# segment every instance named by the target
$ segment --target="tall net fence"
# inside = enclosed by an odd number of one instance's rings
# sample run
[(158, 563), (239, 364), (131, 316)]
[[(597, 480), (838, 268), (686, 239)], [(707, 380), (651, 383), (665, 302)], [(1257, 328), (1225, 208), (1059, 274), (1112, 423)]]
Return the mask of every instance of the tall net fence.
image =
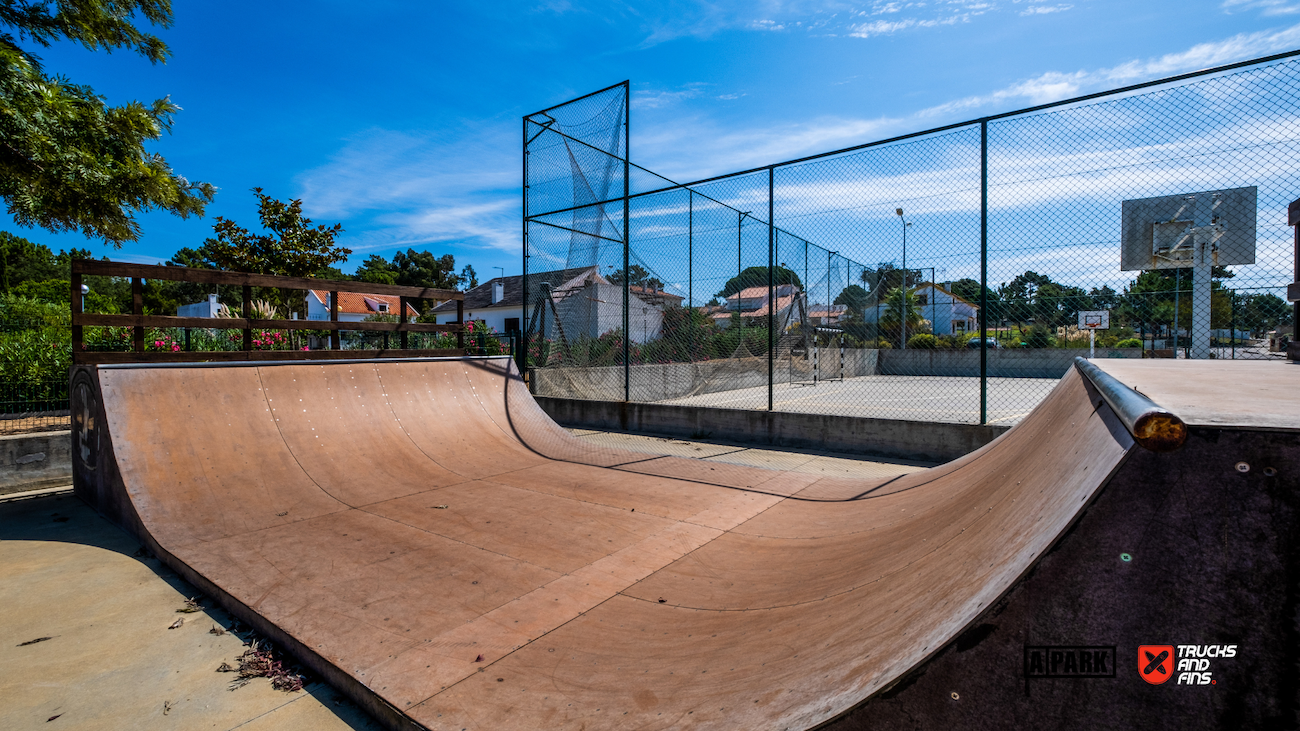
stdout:
[(1068, 103), (994, 117), (690, 184), (677, 184), (629, 162), (627, 83), (525, 118), (525, 304), (528, 320), (521, 362), (537, 395), (970, 423), (1013, 423), (1029, 412), (1078, 357), (1282, 359), (1295, 324), (1285, 288), (1293, 278), (1294, 252), (1286, 205), (1300, 195), (1300, 170), (1288, 163), (1300, 152), (1300, 65), (1293, 54)]

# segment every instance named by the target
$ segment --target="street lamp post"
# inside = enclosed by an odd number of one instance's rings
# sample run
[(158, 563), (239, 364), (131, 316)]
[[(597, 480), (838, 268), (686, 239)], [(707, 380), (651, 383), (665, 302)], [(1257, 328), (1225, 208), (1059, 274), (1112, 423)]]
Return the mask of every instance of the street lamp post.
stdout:
[(896, 214), (903, 225), (902, 252), (902, 282), (900, 306), (901, 349), (905, 350), (907, 345), (906, 319), (908, 312), (906, 297), (907, 291), (907, 281), (908, 275), (906, 255), (906, 233), (911, 224), (903, 219), (904, 213), (903, 208), (896, 208)]

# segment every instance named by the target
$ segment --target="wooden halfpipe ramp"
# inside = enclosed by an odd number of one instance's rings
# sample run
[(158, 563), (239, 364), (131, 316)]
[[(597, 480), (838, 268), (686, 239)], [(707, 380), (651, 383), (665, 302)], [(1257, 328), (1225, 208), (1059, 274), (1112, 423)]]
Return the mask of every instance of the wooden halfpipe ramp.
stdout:
[(78, 495), (136, 535), (178, 572), (394, 728), (466, 729), (721, 728), (807, 729), (835, 718), (894, 683), (950, 643), (1011, 589), (1072, 524), (1132, 451), (1134, 439), (1091, 380), (1073, 368), (1034, 413), (984, 449), (924, 472), (865, 482), (602, 449), (574, 438), (540, 412), (506, 358), (334, 363), (78, 367), (73, 374), (74, 470)]

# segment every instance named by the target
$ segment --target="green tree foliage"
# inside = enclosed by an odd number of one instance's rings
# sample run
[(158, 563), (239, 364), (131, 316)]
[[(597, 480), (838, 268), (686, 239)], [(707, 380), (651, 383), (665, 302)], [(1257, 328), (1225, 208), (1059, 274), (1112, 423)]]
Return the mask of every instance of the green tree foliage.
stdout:
[[(630, 275), (630, 286), (636, 286), (657, 289), (663, 289), (663, 283), (659, 278), (652, 276), (650, 272), (638, 264), (630, 264), (628, 268)], [(621, 285), (625, 278), (624, 271), (620, 268), (606, 278), (612, 284)]]
[(165, 60), (169, 52), (161, 40), (136, 28), (132, 21), (137, 14), (155, 26), (171, 25), (170, 0), (7, 0), (0, 9), (0, 135), (0, 196), (19, 225), (57, 231), (78, 231), (116, 247), (138, 238), (141, 229), (133, 213), (160, 209), (180, 216), (201, 215), (216, 189), (207, 183), (195, 183), (174, 172), (163, 157), (146, 151), (144, 145), (169, 130), (178, 106), (166, 98), (145, 104), (135, 101), (114, 108), (87, 86), (46, 75), (37, 56), (17, 45), (23, 40), (43, 46), (66, 39), (92, 50), (132, 49), (154, 63)]
[(886, 292), (904, 285), (905, 278), (907, 287), (914, 287), (927, 280), (922, 278), (922, 270), (909, 269), (906, 273), (891, 262), (880, 262), (875, 270), (865, 269), (859, 274), (859, 278), (867, 292)]
[[(750, 287), (768, 286), (768, 266), (754, 266), (745, 269), (737, 276), (729, 279), (722, 290), (714, 296), (726, 299), (725, 298)], [(776, 266), (774, 273), (774, 281), (776, 285), (792, 284), (802, 289), (802, 282), (795, 272), (784, 266)]]
[(861, 315), (870, 301), (870, 297), (867, 291), (857, 284), (846, 287), (835, 299), (833, 304), (838, 305), (847, 305), (850, 315)]
[(312, 226), (312, 220), (302, 215), (302, 203), (299, 198), (286, 203), (264, 194), (262, 188), (254, 188), (253, 192), (257, 198), (259, 218), (263, 226), (271, 235), (254, 234), (229, 219), (218, 217), (213, 227), (216, 237), (205, 240), (206, 253), (218, 269), (295, 277), (311, 277), (323, 268), (345, 260), (352, 250), (335, 245), (334, 239), (343, 230), (341, 224)]
[(461, 275), (456, 274), (454, 255), (446, 254), (439, 257), (427, 251), (418, 251), (408, 248), (405, 252), (399, 251), (395, 253), (391, 262), (378, 255), (371, 255), (357, 268), (356, 279), (367, 282), (440, 289), (456, 289), (464, 285), (477, 286), (477, 276), (472, 267), (466, 266)]
[(1283, 325), (1291, 324), (1293, 309), (1284, 299), (1272, 293), (1251, 293), (1237, 296), (1235, 304), (1235, 320), (1238, 329), (1246, 329), (1259, 335)]

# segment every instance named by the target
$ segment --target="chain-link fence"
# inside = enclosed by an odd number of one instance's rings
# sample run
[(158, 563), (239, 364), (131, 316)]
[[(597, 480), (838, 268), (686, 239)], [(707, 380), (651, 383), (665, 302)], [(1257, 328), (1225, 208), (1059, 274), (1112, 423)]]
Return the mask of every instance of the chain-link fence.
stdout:
[(1295, 311), (1285, 298), (1295, 262), (1286, 204), (1300, 196), (1300, 170), (1289, 163), (1300, 151), (1300, 51), (937, 129), (689, 184), (676, 184), (628, 161), (629, 93), (625, 83), (524, 118), (524, 188), (525, 346), (519, 358), (537, 395), (973, 423), (1013, 423), (1029, 412), (1077, 357), (1284, 359)]

